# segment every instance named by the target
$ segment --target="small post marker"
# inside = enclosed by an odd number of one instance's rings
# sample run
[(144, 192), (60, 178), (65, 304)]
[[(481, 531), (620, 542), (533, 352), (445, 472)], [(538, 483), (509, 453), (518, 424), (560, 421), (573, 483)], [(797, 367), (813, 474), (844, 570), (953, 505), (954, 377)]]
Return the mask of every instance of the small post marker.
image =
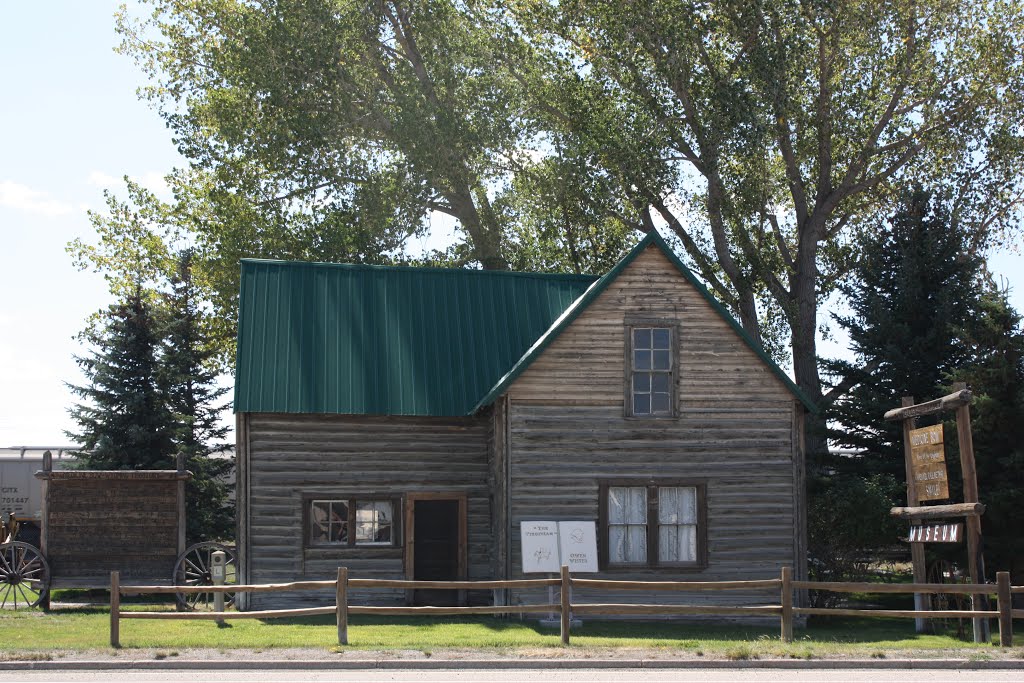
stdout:
[[(219, 550), (211, 553), (211, 579), (214, 586), (223, 586), (225, 582), (226, 553)], [(214, 611), (218, 614), (223, 614), (225, 605), (225, 594), (222, 592), (215, 592), (213, 597), (214, 601)], [(218, 617), (215, 622), (220, 626), (224, 626), (224, 618)]]

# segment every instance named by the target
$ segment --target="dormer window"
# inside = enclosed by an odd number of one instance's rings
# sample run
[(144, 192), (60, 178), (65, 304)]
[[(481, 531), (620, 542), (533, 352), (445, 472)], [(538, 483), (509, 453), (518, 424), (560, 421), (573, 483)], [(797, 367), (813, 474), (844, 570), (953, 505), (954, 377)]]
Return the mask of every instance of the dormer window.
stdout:
[(637, 323), (627, 327), (628, 369), (626, 404), (626, 415), (636, 417), (672, 417), (675, 413), (674, 386), (675, 326), (653, 323), (649, 324)]

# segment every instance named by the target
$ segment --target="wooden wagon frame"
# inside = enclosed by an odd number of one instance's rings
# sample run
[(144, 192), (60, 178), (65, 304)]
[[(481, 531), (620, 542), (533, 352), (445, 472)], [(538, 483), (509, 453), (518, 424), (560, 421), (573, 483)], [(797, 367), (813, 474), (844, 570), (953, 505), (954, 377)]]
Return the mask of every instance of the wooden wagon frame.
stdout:
[[(186, 484), (193, 475), (185, 469), (184, 454), (179, 454), (175, 470), (53, 470), (49, 452), (44, 454), (43, 467), (35, 476), (40, 480), (42, 504), (39, 547), (12, 539), (0, 545), (0, 608), (49, 607), (51, 588), (94, 589), (108, 588), (110, 571), (119, 571), (125, 585), (211, 585), (212, 553), (219, 550), (227, 554), (229, 583), (234, 581), (234, 548), (210, 542), (186, 546)], [(210, 594), (179, 595), (178, 602), (180, 608), (201, 607), (211, 602)]]

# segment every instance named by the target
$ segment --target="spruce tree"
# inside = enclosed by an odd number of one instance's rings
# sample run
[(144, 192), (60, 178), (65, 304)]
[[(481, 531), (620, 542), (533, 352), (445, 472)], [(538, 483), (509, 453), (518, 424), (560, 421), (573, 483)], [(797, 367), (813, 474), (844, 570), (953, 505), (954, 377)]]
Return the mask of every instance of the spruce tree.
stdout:
[[(964, 340), (977, 310), (981, 259), (969, 253), (967, 232), (952, 219), (943, 202), (926, 191), (920, 189), (907, 194), (891, 222), (862, 244), (861, 260), (854, 280), (843, 287), (852, 315), (836, 318), (849, 335), (855, 362), (833, 361), (826, 364), (831, 374), (856, 381), (855, 386), (830, 408), (829, 421), (835, 427), (829, 435), (833, 444), (862, 451), (863, 455), (856, 467), (858, 473), (880, 473), (903, 479), (904, 463), (901, 425), (881, 419), (885, 411), (900, 406), (902, 396), (913, 396), (918, 402), (937, 398), (953, 372), (971, 360), (971, 352)], [(833, 467), (851, 463), (848, 459), (832, 462)]]
[[(978, 314), (965, 340), (974, 357), (969, 364), (953, 374), (952, 380), (966, 382), (975, 396), (971, 406), (972, 428), (980, 501), (987, 506), (982, 522), (987, 573), (990, 579), (995, 571), (1010, 570), (1014, 584), (1024, 583), (1024, 536), (1020, 532), (1020, 512), (1024, 505), (1024, 331), (1020, 314), (1010, 305), (1005, 291), (988, 282), (980, 301)], [(954, 441), (947, 449), (952, 495), (959, 495), (960, 489), (957, 445)]]
[(185, 453), (187, 469), (194, 474), (186, 487), (187, 536), (190, 542), (230, 539), (234, 534), (234, 510), (229, 495), (228, 477), (233, 466), (233, 460), (223, 455), (228, 445), (224, 441), (229, 428), (219, 424), (220, 402), (228, 388), (216, 387), (215, 352), (211, 337), (205, 327), (201, 304), (203, 300), (192, 275), (193, 253), (187, 250), (179, 255), (178, 269), (171, 280), (169, 293), (165, 296), (166, 320), (162, 345), (161, 382), (174, 423), (172, 434), (176, 451)]
[[(855, 361), (832, 361), (824, 363), (829, 374), (853, 383), (853, 387), (828, 410), (831, 444), (859, 451), (856, 457), (831, 456), (809, 471), (809, 519), (812, 572), (817, 578), (837, 580), (853, 578), (867, 568), (864, 560), (877, 557), (879, 550), (896, 545), (905, 525), (895, 523), (888, 511), (893, 504), (905, 504), (905, 471), (901, 424), (883, 420), (885, 411), (900, 406), (902, 396), (913, 396), (917, 402), (933, 399), (947, 391), (951, 374), (972, 359), (971, 346), (965, 342), (977, 313), (981, 260), (968, 252), (968, 234), (950, 215), (941, 199), (919, 189), (905, 195), (892, 219), (861, 244), (861, 257), (854, 278), (843, 286), (851, 314), (835, 319), (849, 334)], [(857, 513), (835, 514), (851, 504)]]
[(76, 454), (82, 468), (107, 470), (168, 469), (174, 467), (173, 420), (158, 382), (158, 358), (159, 340), (158, 321), (140, 288), (123, 301), (111, 306), (103, 316), (100, 325), (84, 333), (82, 338), (94, 348), (90, 355), (75, 358), (88, 381), (84, 386), (68, 385), (84, 401), (69, 411), (80, 430), (66, 433), (83, 447)]

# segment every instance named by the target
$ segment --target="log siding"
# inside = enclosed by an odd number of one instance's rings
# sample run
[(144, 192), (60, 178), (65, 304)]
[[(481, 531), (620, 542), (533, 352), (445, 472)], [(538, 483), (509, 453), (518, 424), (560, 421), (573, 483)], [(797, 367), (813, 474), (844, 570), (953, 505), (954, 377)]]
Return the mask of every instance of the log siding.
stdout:
[[(244, 558), (241, 576), (253, 584), (335, 578), (339, 566), (347, 566), (358, 578), (406, 579), (401, 540), (407, 532), (403, 525), (406, 494), (439, 492), (465, 494), (467, 501), (468, 578), (474, 581), (493, 578), (494, 548), (489, 484), (488, 445), (492, 430), (490, 413), (474, 418), (389, 417), (258, 413), (246, 415), (246, 461), (244, 467), (246, 500), (239, 501), (245, 520), (240, 557)], [(397, 538), (394, 546), (309, 547), (304, 522), (311, 497), (335, 499), (394, 499)], [(245, 609), (265, 609), (327, 604), (334, 598), (332, 590), (321, 593), (255, 594), (248, 601)], [(405, 592), (384, 590), (376, 593), (362, 591), (354, 598), (368, 604), (405, 604)]]
[[(802, 452), (795, 441), (801, 409), (788, 389), (681, 275), (656, 246), (643, 251), (508, 388), (509, 435), (507, 447), (511, 517), (506, 540), (512, 562), (511, 578), (522, 578), (519, 527), (524, 519), (599, 519), (599, 486), (615, 480), (689, 480), (706, 482), (706, 567), (607, 568), (598, 575), (617, 579), (714, 581), (777, 578), (783, 565), (795, 566), (798, 576), (804, 576), (802, 501)], [(676, 417), (653, 419), (627, 416), (624, 386), (625, 330), (633, 320), (677, 321), (673, 379)], [(777, 592), (725, 593), (584, 595), (579, 598), (601, 602), (651, 600), (698, 604), (777, 603)], [(529, 602), (543, 596), (517, 591), (511, 602)], [(607, 541), (607, 530), (598, 529), (598, 544)]]

